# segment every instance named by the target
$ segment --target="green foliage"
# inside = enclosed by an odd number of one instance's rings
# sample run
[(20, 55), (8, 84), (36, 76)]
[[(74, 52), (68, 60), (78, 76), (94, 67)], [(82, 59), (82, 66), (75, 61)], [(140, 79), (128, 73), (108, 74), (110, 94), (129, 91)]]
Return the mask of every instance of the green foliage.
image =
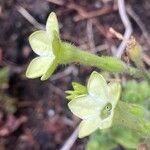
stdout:
[(140, 106), (141, 105), (131, 104), (120, 101), (117, 106), (115, 110), (114, 121), (114, 125), (119, 125), (120, 127), (120, 125), (128, 128), (134, 131), (134, 132), (138, 132), (142, 137), (146, 137), (150, 135), (150, 123), (147, 119), (145, 114), (145, 110), (144, 107)]
[(95, 132), (95, 133), (91, 135), (87, 145), (87, 150), (112, 150), (116, 148), (120, 145), (127, 149), (136, 149), (137, 147), (137, 145), (139, 145), (141, 141), (141, 137), (137, 134), (126, 128), (116, 127), (112, 127), (114, 128), (102, 131), (99, 130)]
[(115, 148), (117, 148), (118, 144), (114, 139), (113, 136), (109, 131), (110, 130), (102, 131), (99, 130), (97, 131), (91, 135), (87, 145), (87, 148), (85, 149), (90, 150), (111, 150)]
[(114, 128), (110, 131), (112, 135), (114, 140), (120, 145), (121, 145), (126, 148), (129, 149), (136, 149), (137, 147), (137, 145), (139, 145), (141, 141), (141, 138), (137, 133), (130, 130), (126, 128), (120, 127), (121, 128), (117, 127), (115, 128)]
[(138, 82), (135, 80), (131, 80), (127, 81), (124, 85), (123, 83), (123, 88), (122, 88), (123, 90), (121, 96), (121, 98), (123, 101), (132, 103), (141, 104), (143, 105), (144, 101), (150, 97), (150, 87), (148, 83), (149, 82), (144, 81), (140, 82)]

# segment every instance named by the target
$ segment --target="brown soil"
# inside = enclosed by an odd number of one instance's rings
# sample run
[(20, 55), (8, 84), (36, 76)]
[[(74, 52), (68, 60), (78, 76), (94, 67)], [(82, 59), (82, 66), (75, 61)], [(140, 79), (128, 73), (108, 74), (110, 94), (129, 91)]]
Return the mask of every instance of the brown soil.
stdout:
[[(92, 72), (93, 68), (80, 66), (77, 64), (73, 64), (74, 69), (73, 73), (60, 78), (56, 80), (54, 80), (55, 75), (47, 81), (42, 82), (38, 79), (30, 80), (24, 76), (27, 65), (31, 59), (35, 56), (30, 47), (28, 41), (28, 36), (34, 31), (38, 29), (23, 17), (18, 11), (19, 6), (21, 6), (27, 10), (40, 24), (45, 24), (47, 16), (51, 11), (55, 11), (59, 18), (62, 39), (70, 42), (94, 53), (108, 55), (113, 55), (111, 50), (113, 46), (118, 46), (119, 41), (112, 36), (109, 32), (109, 27), (113, 27), (118, 31), (122, 33), (124, 32), (124, 27), (118, 14), (117, 8), (113, 8), (117, 6), (113, 0), (104, 1), (106, 0), (97, 1), (99, 0), (62, 0), (63, 4), (58, 5), (50, 2), (47, 0), (0, 0), (0, 67), (8, 66), (10, 70), (8, 86), (3, 92), (17, 100), (16, 104), (17, 110), (12, 116), (14, 122), (20, 121), (19, 117), (26, 117), (25, 121), (21, 122), (18, 126), (13, 127), (13, 123), (11, 128), (14, 128), (5, 136), (1, 136), (0, 145), (0, 149), (5, 150), (56, 150), (61, 147), (74, 130), (78, 123), (78, 119), (73, 117), (67, 107), (67, 101), (65, 97), (64, 91), (71, 88), (71, 81), (77, 81), (81, 83), (86, 83), (87, 76)], [(144, 0), (140, 1), (136, 0), (128, 0), (127, 2), (141, 20), (145, 26), (147, 33), (150, 33), (150, 1)], [(142, 46), (145, 55), (148, 56), (150, 47), (138, 25), (131, 17), (130, 19), (134, 30), (133, 34)], [(91, 20), (88, 15), (93, 11), (103, 10), (106, 9), (103, 14), (96, 16), (92, 18), (94, 21), (92, 33), (94, 42), (90, 41), (91, 36), (90, 32)], [(0, 114), (4, 115), (3, 119), (0, 118), (0, 126), (3, 128), (7, 122), (11, 122), (9, 119), (10, 112), (6, 112), (5, 108), (2, 104)], [(78, 138), (72, 149), (75, 150), (84, 150), (87, 140), (87, 139), (78, 140)], [(55, 72), (55, 74), (63, 72), (68, 66), (60, 66)], [(150, 60), (145, 58), (145, 65), (149, 67)], [(83, 20), (84, 12), (87, 12), (87, 18)]]

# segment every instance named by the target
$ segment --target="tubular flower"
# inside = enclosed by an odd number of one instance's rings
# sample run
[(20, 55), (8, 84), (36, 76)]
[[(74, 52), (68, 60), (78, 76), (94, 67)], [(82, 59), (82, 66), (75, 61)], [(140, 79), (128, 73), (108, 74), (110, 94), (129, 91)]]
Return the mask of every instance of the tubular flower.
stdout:
[(39, 55), (39, 56), (33, 59), (30, 63), (28, 67), (26, 72), (26, 76), (29, 78), (34, 78), (41, 77), (41, 80), (45, 80), (49, 78), (56, 68), (59, 62), (59, 57), (61, 53), (60, 50), (61, 50), (61, 46), (60, 42), (59, 33), (58, 22), (55, 13), (51, 12), (47, 20), (46, 27), (46, 31), (41, 31), (43, 30), (36, 31), (32, 34), (30, 35), (29, 40), (31, 47), (36, 54)]
[(111, 126), (113, 122), (114, 110), (116, 106), (120, 96), (121, 87), (119, 83), (117, 82), (107, 84), (103, 76), (98, 73), (94, 71), (91, 75), (88, 81), (87, 88), (87, 94), (83, 95), (81, 95), (72, 100), (68, 103), (69, 108), (72, 112), (74, 114), (80, 118), (82, 119), (79, 129), (79, 137), (81, 138), (86, 136), (90, 134), (99, 128), (100, 129), (105, 129), (111, 127)]

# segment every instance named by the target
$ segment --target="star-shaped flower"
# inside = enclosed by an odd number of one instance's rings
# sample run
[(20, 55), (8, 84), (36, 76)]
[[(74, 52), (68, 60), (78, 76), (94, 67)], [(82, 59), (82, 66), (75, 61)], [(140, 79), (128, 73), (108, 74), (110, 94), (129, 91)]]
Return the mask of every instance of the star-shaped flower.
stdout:
[(54, 12), (51, 12), (47, 20), (46, 27), (46, 31), (41, 31), (43, 30), (36, 31), (32, 34), (30, 35), (29, 40), (31, 47), (36, 54), (39, 55), (39, 56), (33, 59), (29, 65), (26, 72), (26, 76), (29, 78), (34, 78), (41, 77), (41, 80), (45, 80), (49, 78), (56, 68), (59, 62), (59, 58), (61, 54), (61, 47), (59, 35), (59, 30), (57, 18)]
[(70, 109), (73, 113), (74, 114), (80, 118), (83, 119), (80, 124), (79, 131), (79, 137), (81, 138), (86, 136), (90, 134), (99, 128), (100, 129), (105, 129), (111, 127), (113, 121), (114, 111), (120, 96), (121, 87), (119, 83), (117, 82), (107, 84), (103, 76), (98, 73), (94, 71), (91, 75), (88, 81), (87, 87), (88, 93), (84, 95), (81, 95), (74, 99), (70, 101), (68, 105)]

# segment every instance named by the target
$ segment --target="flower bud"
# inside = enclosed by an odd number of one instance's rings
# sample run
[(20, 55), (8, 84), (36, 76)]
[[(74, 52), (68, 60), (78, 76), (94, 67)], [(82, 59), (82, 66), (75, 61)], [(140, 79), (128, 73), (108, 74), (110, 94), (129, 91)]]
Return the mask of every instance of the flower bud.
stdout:
[(141, 53), (141, 47), (137, 41), (136, 41), (134, 37), (131, 37), (131, 38), (128, 43), (127, 49), (127, 53), (129, 57), (137, 66), (141, 65), (142, 61), (141, 63), (141, 56), (142, 58)]

